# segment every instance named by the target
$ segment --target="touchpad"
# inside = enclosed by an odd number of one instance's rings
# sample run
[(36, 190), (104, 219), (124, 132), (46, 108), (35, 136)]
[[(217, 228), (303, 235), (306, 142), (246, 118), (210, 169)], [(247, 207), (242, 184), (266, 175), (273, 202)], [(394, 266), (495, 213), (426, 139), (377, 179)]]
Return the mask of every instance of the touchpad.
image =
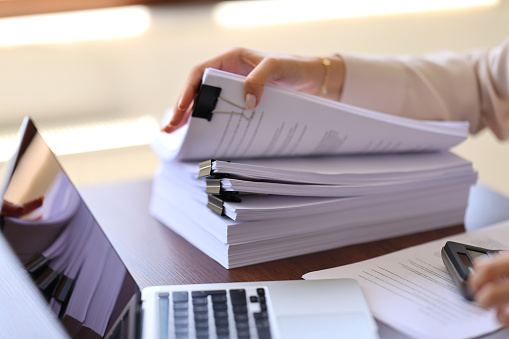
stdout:
[(349, 314), (341, 313), (333, 313), (331, 314), (295, 315), (278, 316), (278, 327), (281, 334), (281, 338), (285, 339), (308, 338), (319, 338), (323, 339), (328, 338), (377, 338), (374, 322), (365, 315), (356, 313)]

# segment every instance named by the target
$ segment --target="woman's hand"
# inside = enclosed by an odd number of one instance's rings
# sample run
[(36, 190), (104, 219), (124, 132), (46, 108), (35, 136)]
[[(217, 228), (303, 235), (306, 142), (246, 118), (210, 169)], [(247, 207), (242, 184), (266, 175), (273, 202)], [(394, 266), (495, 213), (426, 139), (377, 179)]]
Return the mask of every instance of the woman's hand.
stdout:
[(40, 197), (35, 199), (20, 205), (21, 204), (13, 204), (8, 201), (4, 200), (2, 204), (1, 215), (18, 218), (29, 213), (42, 206), (44, 197)]
[(180, 97), (174, 109), (174, 115), (168, 126), (164, 127), (163, 131), (170, 133), (186, 124), (192, 112), (192, 104), (198, 92), (202, 77), (206, 68), (213, 68), (245, 76), (245, 106), (249, 111), (258, 105), (266, 83), (270, 83), (291, 89), (315, 95), (321, 94), (322, 86), (327, 86), (327, 98), (339, 100), (345, 72), (343, 60), (338, 54), (329, 58), (330, 66), (325, 66), (321, 58), (290, 55), (269, 54), (242, 48), (235, 48), (206, 61), (194, 67), (186, 80)]
[(495, 308), (497, 311), (497, 319), (506, 326), (509, 326), (509, 311), (508, 307), (509, 303), (509, 250), (493, 257), (492, 260), (481, 260), (474, 263), (474, 273), (470, 275), (468, 282), (469, 287), (474, 294), (474, 299), (478, 305), (484, 308)]

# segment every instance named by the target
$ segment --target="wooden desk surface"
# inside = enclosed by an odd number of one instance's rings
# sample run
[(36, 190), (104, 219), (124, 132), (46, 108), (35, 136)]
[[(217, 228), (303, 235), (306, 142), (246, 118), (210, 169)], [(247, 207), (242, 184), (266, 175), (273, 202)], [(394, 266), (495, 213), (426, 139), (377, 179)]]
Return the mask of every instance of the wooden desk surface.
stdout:
[[(408, 247), (465, 231), (463, 225), (450, 227), (388, 239), (355, 245), (239, 268), (228, 270), (204, 254), (171, 230), (149, 215), (148, 210), (151, 192), (151, 180), (133, 182), (81, 189), (83, 196), (110, 238), (141, 288), (149, 285), (257, 281), (301, 279), (302, 275), (308, 272), (352, 263), (378, 256)], [(476, 202), (487, 201), (482, 197), (490, 192), (485, 189), (476, 191)]]
[[(309, 272), (357, 262), (465, 231), (464, 224), (425, 232), (365, 243), (285, 259), (228, 270), (204, 254), (177, 234), (149, 215), (148, 210), (151, 193), (151, 180), (139, 181), (82, 189), (81, 193), (141, 288), (153, 285), (256, 281), (285, 280), (301, 279), (302, 275)], [(509, 199), (481, 185), (476, 185), (471, 192), (465, 223), (468, 228), (476, 228), (509, 218)], [(378, 321), (380, 338), (409, 339), (405, 335)], [(499, 339), (509, 337), (509, 330), (502, 330), (482, 337), (486, 339)]]
[[(464, 231), (463, 225), (335, 249), (236, 269), (227, 270), (201, 252), (168, 228), (150, 216), (148, 210), (151, 192), (151, 180), (144, 180), (83, 189), (81, 190), (87, 202), (141, 288), (152, 285), (253, 281), (299, 279), (308, 272), (356, 262)], [(3, 321), (0, 321), (0, 337), (12, 338), (31, 337), (65, 338), (65, 334), (50, 315), (41, 299), (35, 297), (37, 292), (34, 286), (29, 283), (20, 284), (18, 275), (11, 273), (22, 269), (12, 253), (8, 251), (4, 239), (0, 239), (0, 248), (3, 258), (0, 262), (0, 281), (3, 287), (0, 291), (0, 312)], [(481, 186), (472, 191), (467, 216), (468, 225), (478, 227), (504, 219), (509, 219), (509, 200)], [(407, 337), (379, 322), (379, 333), (381, 338), (402, 339)], [(509, 338), (509, 331), (499, 331), (484, 338), (492, 339)]]

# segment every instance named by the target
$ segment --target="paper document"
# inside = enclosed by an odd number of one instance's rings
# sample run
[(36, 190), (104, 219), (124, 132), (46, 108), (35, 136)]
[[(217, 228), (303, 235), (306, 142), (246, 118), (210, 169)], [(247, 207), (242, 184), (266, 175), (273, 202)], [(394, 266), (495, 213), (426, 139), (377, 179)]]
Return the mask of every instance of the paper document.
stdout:
[(471, 338), (492, 332), (502, 327), (497, 321), (494, 311), (482, 309), (462, 297), (442, 261), (440, 252), (447, 239), (492, 249), (509, 249), (509, 220), (469, 233), (465, 233), (410, 248), (358, 263), (305, 274), (304, 279), (353, 278), (359, 281), (375, 317), (382, 322), (410, 336), (420, 338)]
[[(151, 146), (162, 161), (154, 177), (150, 211), (152, 215), (225, 267), (231, 268), (363, 242), (463, 223), (469, 188), (478, 177), (470, 162), (451, 153), (449, 149), (468, 138), (468, 122), (447, 122), (415, 120), (372, 111), (268, 84), (258, 106), (253, 111), (244, 108), (244, 77), (208, 68), (203, 74), (201, 86), (195, 98), (189, 124), (171, 134), (161, 132)], [(171, 111), (163, 118), (163, 124), (169, 123)]]
[[(244, 110), (244, 77), (212, 69), (206, 69), (201, 83), (221, 91), (212, 102), (207, 103), (207, 112), (202, 112), (205, 117), (194, 114), (200, 109), (195, 109), (189, 123), (181, 133), (160, 133), (154, 145), (158, 154), (167, 160), (176, 156), (179, 160), (230, 159), (241, 158), (344, 154), (351, 153), (369, 153), (414, 152), (447, 149), (465, 140), (468, 135), (468, 123), (464, 122), (449, 123), (429, 122), (415, 120), (367, 110), (318, 97), (266, 84), (263, 96), (258, 106), (252, 111)], [(203, 87), (196, 101), (199, 102)]]
[(286, 182), (299, 182), (309, 184), (336, 184), (340, 185), (351, 184), (382, 183), (391, 183), (412, 180), (422, 180), (431, 179), (435, 180), (442, 175), (453, 175), (457, 176), (466, 173), (472, 173), (472, 166), (470, 162), (450, 152), (432, 152), (428, 153), (417, 153), (339, 156), (323, 157), (274, 158), (266, 159), (245, 159), (237, 161), (228, 161), (216, 160), (212, 161), (212, 174), (227, 174), (234, 177)]
[(286, 257), (370, 241), (462, 223), (468, 198), (468, 186), (466, 182), (453, 185), (448, 181), (444, 186), (393, 194), (338, 199), (334, 198), (322, 198), (271, 196), (242, 196), (242, 203), (225, 202), (224, 208), (226, 216), (221, 216), (207, 206), (207, 197), (191, 172), (197, 173), (197, 167), (184, 162), (171, 161), (161, 165), (154, 175), (150, 213), (212, 258), (228, 268), (238, 267)]
[(318, 197), (344, 197), (363, 196), (389, 194), (426, 189), (435, 186), (443, 186), (445, 183), (450, 184), (451, 181), (459, 181), (455, 176), (444, 177), (442, 178), (416, 181), (397, 181), (390, 183), (381, 183), (349, 185), (325, 185), (301, 184), (244, 180), (229, 178), (216, 179), (213, 183), (220, 182), (220, 187), (223, 191), (258, 194)]

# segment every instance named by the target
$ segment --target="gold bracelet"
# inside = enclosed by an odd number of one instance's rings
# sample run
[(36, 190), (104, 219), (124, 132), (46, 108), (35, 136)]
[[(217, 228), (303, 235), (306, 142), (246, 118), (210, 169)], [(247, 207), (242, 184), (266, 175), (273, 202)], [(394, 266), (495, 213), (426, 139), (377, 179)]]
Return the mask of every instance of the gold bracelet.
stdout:
[(321, 88), (321, 96), (325, 97), (328, 93), (328, 86), (329, 74), (330, 72), (329, 71), (331, 63), (329, 59), (324, 57), (319, 56), (323, 65), (325, 69), (325, 73)]

